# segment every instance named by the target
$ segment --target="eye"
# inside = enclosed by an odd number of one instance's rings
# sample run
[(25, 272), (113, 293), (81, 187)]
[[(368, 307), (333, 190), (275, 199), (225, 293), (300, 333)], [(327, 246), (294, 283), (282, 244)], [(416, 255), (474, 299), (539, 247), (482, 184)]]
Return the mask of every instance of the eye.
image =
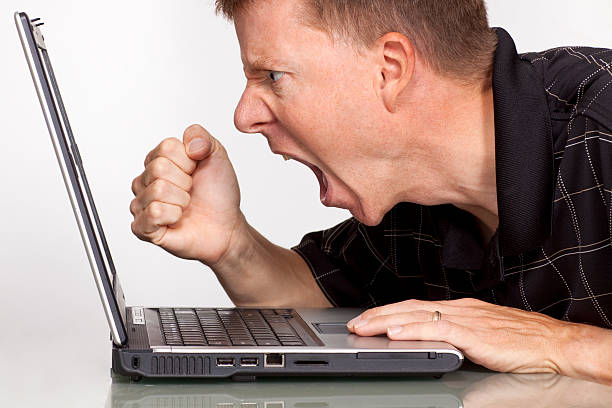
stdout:
[(285, 72), (275, 71), (270, 71), (269, 77), (273, 82), (277, 82), (283, 77), (284, 73)]

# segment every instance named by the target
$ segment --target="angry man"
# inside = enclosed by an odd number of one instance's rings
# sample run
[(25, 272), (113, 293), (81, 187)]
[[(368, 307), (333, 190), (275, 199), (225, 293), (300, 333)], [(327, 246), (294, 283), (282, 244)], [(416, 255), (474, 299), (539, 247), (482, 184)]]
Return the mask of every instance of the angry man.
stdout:
[(145, 158), (145, 171), (133, 181), (132, 232), (179, 257), (198, 260), (211, 267), (234, 303), (240, 306), (318, 307), (347, 306), (369, 309), (348, 324), (349, 330), (361, 336), (385, 334), (391, 339), (447, 341), (463, 351), (467, 358), (490, 369), (507, 372), (552, 372), (612, 384), (612, 50), (564, 47), (519, 55), (507, 31), (489, 28), (484, 0), (217, 0), (217, 10), (235, 23), (247, 84), (235, 113), (235, 126), (242, 132), (264, 134), (273, 152), (307, 165), (319, 179), (321, 203), (350, 210), (354, 217), (329, 230), (310, 233), (292, 250), (274, 245), (249, 225), (239, 207), (240, 195), (235, 173), (222, 145), (198, 124), (188, 128), (181, 139), (165, 139)]

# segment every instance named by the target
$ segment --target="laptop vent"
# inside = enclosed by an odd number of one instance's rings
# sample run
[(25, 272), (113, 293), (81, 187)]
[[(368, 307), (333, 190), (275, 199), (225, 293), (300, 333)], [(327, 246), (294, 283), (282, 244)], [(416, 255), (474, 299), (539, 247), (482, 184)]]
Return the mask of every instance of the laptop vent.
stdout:
[(203, 375), (205, 370), (208, 372), (209, 361), (208, 357), (204, 358), (199, 356), (193, 357), (165, 356), (154, 356), (151, 360), (151, 370), (152, 374), (163, 375), (174, 375), (178, 376), (183, 375)]

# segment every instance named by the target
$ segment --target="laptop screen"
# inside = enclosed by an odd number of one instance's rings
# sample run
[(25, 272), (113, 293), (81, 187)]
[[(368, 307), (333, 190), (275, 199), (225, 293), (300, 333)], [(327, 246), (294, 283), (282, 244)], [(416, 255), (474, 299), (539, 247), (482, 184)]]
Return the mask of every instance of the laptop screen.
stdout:
[(125, 308), (124, 299), (109, 249), (87, 180), (80, 155), (67, 116), (53, 71), (43, 36), (39, 28), (39, 19), (30, 20), (25, 13), (15, 13), (15, 20), (49, 131), (81, 235), (112, 334), (113, 340), (119, 346), (127, 341), (125, 326)]

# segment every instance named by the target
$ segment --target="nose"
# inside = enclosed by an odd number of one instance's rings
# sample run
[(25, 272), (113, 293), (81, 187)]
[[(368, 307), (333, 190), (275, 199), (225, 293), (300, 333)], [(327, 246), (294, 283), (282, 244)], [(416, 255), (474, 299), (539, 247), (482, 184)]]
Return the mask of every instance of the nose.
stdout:
[(256, 94), (255, 90), (251, 89), (248, 86), (243, 93), (234, 113), (234, 123), (236, 128), (243, 133), (260, 133), (266, 125), (274, 121), (274, 115), (265, 102), (260, 96)]

